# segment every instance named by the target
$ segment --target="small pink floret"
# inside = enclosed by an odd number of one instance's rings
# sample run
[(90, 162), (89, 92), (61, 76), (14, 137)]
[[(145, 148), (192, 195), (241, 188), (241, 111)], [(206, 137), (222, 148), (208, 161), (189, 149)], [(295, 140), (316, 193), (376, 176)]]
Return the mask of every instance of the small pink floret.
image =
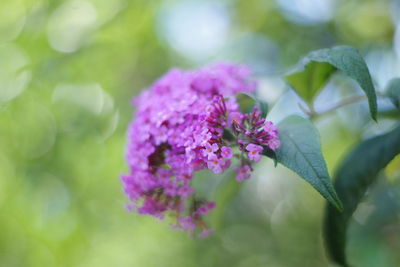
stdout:
[(232, 158), (233, 155), (232, 150), (230, 147), (224, 146), (221, 149), (221, 153), (222, 157), (228, 159)]
[(250, 160), (257, 162), (261, 159), (261, 155), (259, 154), (263, 151), (263, 147), (255, 144), (254, 144), (251, 143), (246, 146), (246, 150), (248, 151), (248, 156)]

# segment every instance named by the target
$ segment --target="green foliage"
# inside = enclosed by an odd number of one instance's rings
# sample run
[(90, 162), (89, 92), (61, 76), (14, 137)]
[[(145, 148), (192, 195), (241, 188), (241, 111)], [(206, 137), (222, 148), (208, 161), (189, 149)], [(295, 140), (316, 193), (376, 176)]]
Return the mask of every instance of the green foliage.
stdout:
[(375, 89), (367, 66), (364, 60), (358, 51), (352, 47), (344, 46), (339, 46), (334, 48), (317, 50), (310, 53), (305, 57), (302, 60), (293, 73), (286, 76), (286, 80), (304, 100), (310, 103), (312, 102), (318, 92), (324, 87), (331, 75), (335, 70), (339, 70), (357, 82), (367, 95), (370, 109), (371, 117), (376, 121), (377, 111), (377, 103)]
[(344, 211), (339, 212), (330, 206), (327, 206), (325, 218), (325, 240), (328, 251), (334, 261), (344, 266), (348, 266), (345, 251), (347, 226), (352, 215), (366, 192), (376, 179), (378, 174), (394, 157), (400, 153), (400, 126), (387, 133), (367, 140), (358, 145), (346, 158), (338, 169), (335, 179), (335, 188), (339, 196), (343, 203)]
[(276, 158), (278, 162), (297, 173), (302, 178), (308, 182), (323, 196), (334, 206), (339, 210), (342, 210), (342, 205), (331, 183), (329, 175), (327, 170), (325, 161), (321, 152), (319, 134), (317, 130), (310, 121), (298, 116), (290, 116), (278, 124), (279, 134), (281, 141), (281, 145), (276, 151)]
[(400, 78), (395, 78), (390, 81), (385, 91), (386, 91), (387, 97), (388, 95), (390, 99), (395, 106), (399, 109), (400, 109)]
[(236, 98), (240, 106), (242, 112), (247, 113), (251, 112), (254, 106), (258, 106), (259, 107), (263, 117), (265, 118), (268, 112), (268, 104), (264, 101), (259, 98), (256, 94), (246, 93), (240, 93), (236, 95)]
[[(191, 61), (175, 47), (173, 30), (164, 18), (175, 8), (189, 1), (95, 0), (74, 1), (18, 0), (2, 0), (0, 6), (0, 192), (0, 266), (150, 266), (196, 267), (201, 266), (233, 266), (242, 267), (265, 266), (329, 266), (321, 246), (319, 229), (323, 200), (318, 194), (310, 194), (308, 183), (294, 183), (290, 174), (282, 175), (279, 169), (272, 170), (258, 181), (252, 180), (245, 183), (236, 183), (233, 170), (220, 177), (201, 172), (205, 195), (219, 204), (210, 216), (210, 226), (215, 226), (216, 234), (205, 240), (192, 239), (152, 219), (126, 212), (124, 205), (127, 199), (121, 192), (120, 173), (126, 172), (126, 163), (123, 157), (127, 126), (132, 117), (131, 98), (171, 67), (195, 68), (215, 60), (239, 62), (255, 67), (257, 75), (277, 73), (295, 63), (299, 57), (314, 49), (335, 45), (338, 41), (367, 48), (366, 52), (382, 51), (382, 47), (393, 47), (394, 25), (390, 19), (390, 1), (342, 1), (329, 22), (306, 27), (288, 20), (284, 11), (277, 7), (278, 1), (239, 0), (217, 6), (218, 14), (231, 16), (227, 27), (231, 35), (210, 40), (222, 44), (214, 55), (201, 57), (198, 61)], [(369, 241), (348, 230), (348, 235), (357, 246), (359, 255), (351, 255), (353, 262), (362, 267), (395, 266), (400, 261), (398, 223), (390, 226), (386, 220), (374, 229), (384, 229), (391, 242), (380, 234)], [(329, 121), (328, 130), (319, 124), (325, 160), (328, 166), (334, 166), (342, 156), (345, 148), (363, 134), (364, 127), (351, 127), (340, 118), (325, 116)], [(331, 62), (312, 59), (294, 74), (294, 89), (310, 104), (336, 69), (346, 72)], [(268, 75), (262, 78), (267, 81), (263, 94), (271, 105), (277, 100), (277, 87)], [(217, 1), (196, 1), (187, 21), (194, 20), (199, 10), (203, 15), (204, 6)], [(398, 166), (393, 159), (391, 181), (399, 183)], [(366, 85), (371, 81), (362, 61), (360, 72)], [(180, 37), (198, 36), (200, 32), (180, 30)], [(368, 168), (371, 163), (363, 159), (358, 165), (358, 169)], [(264, 155), (276, 159), (274, 151), (264, 151)], [(347, 62), (350, 72), (357, 70), (354, 63)], [(283, 112), (291, 109), (291, 103), (285, 102)], [(255, 173), (265, 169), (261, 162), (255, 169)], [(310, 126), (312, 134), (318, 140), (314, 126)], [(389, 206), (386, 200), (376, 207)], [(372, 235), (377, 232), (369, 229), (365, 233)], [(250, 106), (257, 103), (250, 99)]]
[(305, 57), (300, 64), (302, 64), (296, 68), (295, 72), (286, 76), (286, 80), (307, 103), (312, 103), (315, 97), (327, 83), (331, 75), (336, 69), (335, 67), (328, 63), (324, 62), (320, 62), (312, 61), (310, 57)]

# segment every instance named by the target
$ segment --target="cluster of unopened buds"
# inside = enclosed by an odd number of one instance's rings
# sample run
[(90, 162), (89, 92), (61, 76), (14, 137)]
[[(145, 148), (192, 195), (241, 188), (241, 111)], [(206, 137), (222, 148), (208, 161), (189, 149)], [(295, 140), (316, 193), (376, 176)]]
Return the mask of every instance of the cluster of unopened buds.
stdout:
[(203, 216), (216, 207), (215, 203), (197, 197), (195, 189), (191, 185), (195, 172), (204, 169), (209, 169), (218, 175), (235, 164), (236, 180), (240, 182), (251, 177), (252, 162), (258, 162), (264, 150), (276, 150), (280, 144), (277, 129), (273, 123), (264, 119), (257, 105), (249, 115), (241, 112), (235, 96), (240, 92), (252, 93), (256, 88), (256, 84), (249, 79), (250, 71), (247, 67), (224, 64), (220, 64), (196, 71), (172, 70), (134, 100), (134, 104), (137, 108), (135, 120), (131, 123), (128, 135), (127, 160), (130, 167), (130, 173), (122, 176), (125, 192), (129, 199), (128, 209), (163, 219), (166, 213), (176, 218), (175, 226), (191, 233), (199, 232), (199, 237), (205, 237), (212, 232), (205, 223)]

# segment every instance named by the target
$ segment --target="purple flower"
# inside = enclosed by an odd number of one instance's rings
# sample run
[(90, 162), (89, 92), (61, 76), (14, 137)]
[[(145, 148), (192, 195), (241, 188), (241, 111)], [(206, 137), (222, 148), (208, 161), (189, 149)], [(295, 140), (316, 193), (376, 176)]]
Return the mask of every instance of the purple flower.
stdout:
[(198, 213), (196, 214), (200, 214), (204, 215), (207, 214), (210, 210), (214, 209), (216, 206), (215, 202), (209, 202), (199, 207), (196, 212)]
[(219, 158), (215, 155), (213, 155), (208, 158), (207, 167), (215, 173), (217, 174), (222, 173), (224, 168), (225, 162), (222, 158)]
[(277, 130), (276, 126), (271, 122), (269, 121), (267, 121), (265, 122), (263, 127), (264, 131), (268, 132), (272, 132)]
[[(160, 219), (169, 214), (177, 218), (177, 225), (184, 230), (199, 231), (202, 238), (211, 233), (204, 220), (204, 216), (215, 207), (215, 203), (197, 199), (191, 183), (195, 176), (196, 171), (209, 169), (215, 173), (222, 173), (232, 165), (237, 157), (241, 162), (241, 167), (237, 168), (237, 180), (242, 181), (249, 178), (252, 169), (249, 161), (258, 161), (263, 147), (275, 149), (280, 145), (277, 128), (271, 123), (265, 120), (257, 108), (250, 114), (241, 113), (235, 95), (240, 92), (254, 92), (257, 83), (250, 80), (250, 71), (247, 67), (224, 64), (219, 64), (194, 71), (171, 70), (131, 102), (136, 108), (135, 118), (129, 126), (128, 135), (129, 140), (126, 151), (126, 158), (129, 165), (129, 173), (121, 177), (124, 192), (129, 200), (128, 208), (139, 213), (153, 216)], [(232, 147), (237, 147), (241, 152), (234, 156)], [(226, 138), (226, 133), (232, 136)]]
[(224, 146), (221, 149), (221, 156), (224, 158), (228, 159), (232, 158), (233, 155), (232, 150), (230, 147)]
[(279, 139), (277, 138), (273, 139), (272, 139), (268, 141), (268, 146), (273, 150), (275, 150), (280, 147), (281, 143)]
[(248, 155), (249, 159), (254, 161), (257, 162), (261, 159), (260, 153), (263, 151), (263, 147), (261, 146), (250, 143), (246, 147), (247, 152), (248, 150)]
[(241, 123), (243, 118), (243, 114), (239, 112), (231, 112), (228, 117), (228, 124), (231, 125), (232, 125), (232, 123), (240, 124)]
[(178, 190), (178, 195), (180, 195), (183, 199), (187, 199), (190, 195), (194, 193), (195, 191), (194, 189), (188, 186), (181, 186)]
[(203, 229), (201, 233), (199, 234), (199, 238), (202, 238), (203, 239), (207, 237), (215, 231), (212, 229)]
[(251, 175), (250, 173), (251, 171), (251, 167), (248, 165), (244, 165), (240, 167), (237, 167), (235, 170), (236, 174), (237, 172), (236, 180), (239, 182), (241, 182), (245, 180), (245, 179), (249, 179)]
[(211, 144), (207, 142), (205, 145), (204, 154), (206, 156), (209, 158), (215, 155), (214, 152), (218, 151), (219, 149), (218, 144), (215, 143), (211, 145)]
[(196, 227), (196, 225), (191, 216), (186, 216), (188, 217), (183, 217), (179, 218), (179, 222), (180, 226), (183, 230), (194, 230)]

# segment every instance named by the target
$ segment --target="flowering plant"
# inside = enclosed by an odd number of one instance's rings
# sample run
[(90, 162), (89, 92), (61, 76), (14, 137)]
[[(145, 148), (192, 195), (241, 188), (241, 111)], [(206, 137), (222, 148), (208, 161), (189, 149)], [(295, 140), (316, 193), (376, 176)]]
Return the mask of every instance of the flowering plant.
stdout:
[(130, 173), (122, 177), (125, 192), (131, 201), (128, 207), (142, 214), (148, 214), (162, 219), (167, 212), (177, 218), (176, 225), (185, 230), (195, 231), (198, 227), (201, 231), (200, 236), (206, 236), (210, 231), (206, 226), (202, 217), (217, 205), (213, 202), (197, 199), (191, 182), (197, 170), (208, 169), (217, 174), (222, 173), (230, 167), (233, 159), (237, 159), (236, 180), (240, 182), (249, 178), (252, 170), (252, 162), (258, 162), (264, 149), (275, 150), (280, 146), (277, 128), (273, 123), (265, 119), (256, 105), (250, 114), (241, 113), (235, 95), (241, 92), (251, 93), (256, 89), (256, 83), (250, 79), (250, 71), (247, 67), (224, 64), (219, 64), (196, 71), (171, 70), (151, 87), (133, 101), (137, 107), (136, 118), (129, 127), (130, 140), (127, 151), (127, 159), (130, 166)]
[[(249, 179), (253, 170), (253, 164), (265, 156), (292, 170), (309, 183), (328, 201), (324, 222), (325, 242), (329, 253), (337, 263), (346, 266), (345, 248), (346, 228), (349, 220), (363, 196), (378, 175), (400, 151), (400, 125), (384, 134), (364, 141), (351, 151), (337, 171), (334, 186), (331, 181), (321, 149), (319, 134), (313, 122), (316, 117), (334, 111), (343, 106), (367, 99), (371, 118), (376, 121), (378, 116), (398, 114), (400, 90), (400, 79), (392, 80), (383, 94), (378, 95), (390, 99), (394, 106), (390, 112), (380, 113), (377, 106), (377, 95), (368, 68), (359, 52), (353, 48), (344, 46), (314, 51), (305, 57), (293, 71), (283, 78), (303, 101), (300, 105), (304, 116), (292, 115), (275, 124), (268, 120), (262, 102), (256, 98), (251, 111), (247, 113), (242, 110), (239, 101), (241, 95), (252, 95), (258, 86), (250, 76), (250, 70), (244, 66), (220, 64), (194, 71), (171, 70), (132, 102), (137, 107), (136, 116), (129, 128), (129, 140), (126, 156), (130, 169), (129, 173), (122, 176), (124, 191), (129, 199), (128, 209), (162, 219), (167, 214), (176, 218), (175, 227), (206, 237), (212, 232), (204, 220), (204, 215), (216, 208), (216, 203), (211, 200), (199, 199), (192, 184), (196, 171), (207, 169), (216, 174), (222, 173), (233, 166), (238, 183)], [(320, 113), (314, 109), (315, 97), (337, 70), (356, 81), (365, 94), (347, 98)]]

